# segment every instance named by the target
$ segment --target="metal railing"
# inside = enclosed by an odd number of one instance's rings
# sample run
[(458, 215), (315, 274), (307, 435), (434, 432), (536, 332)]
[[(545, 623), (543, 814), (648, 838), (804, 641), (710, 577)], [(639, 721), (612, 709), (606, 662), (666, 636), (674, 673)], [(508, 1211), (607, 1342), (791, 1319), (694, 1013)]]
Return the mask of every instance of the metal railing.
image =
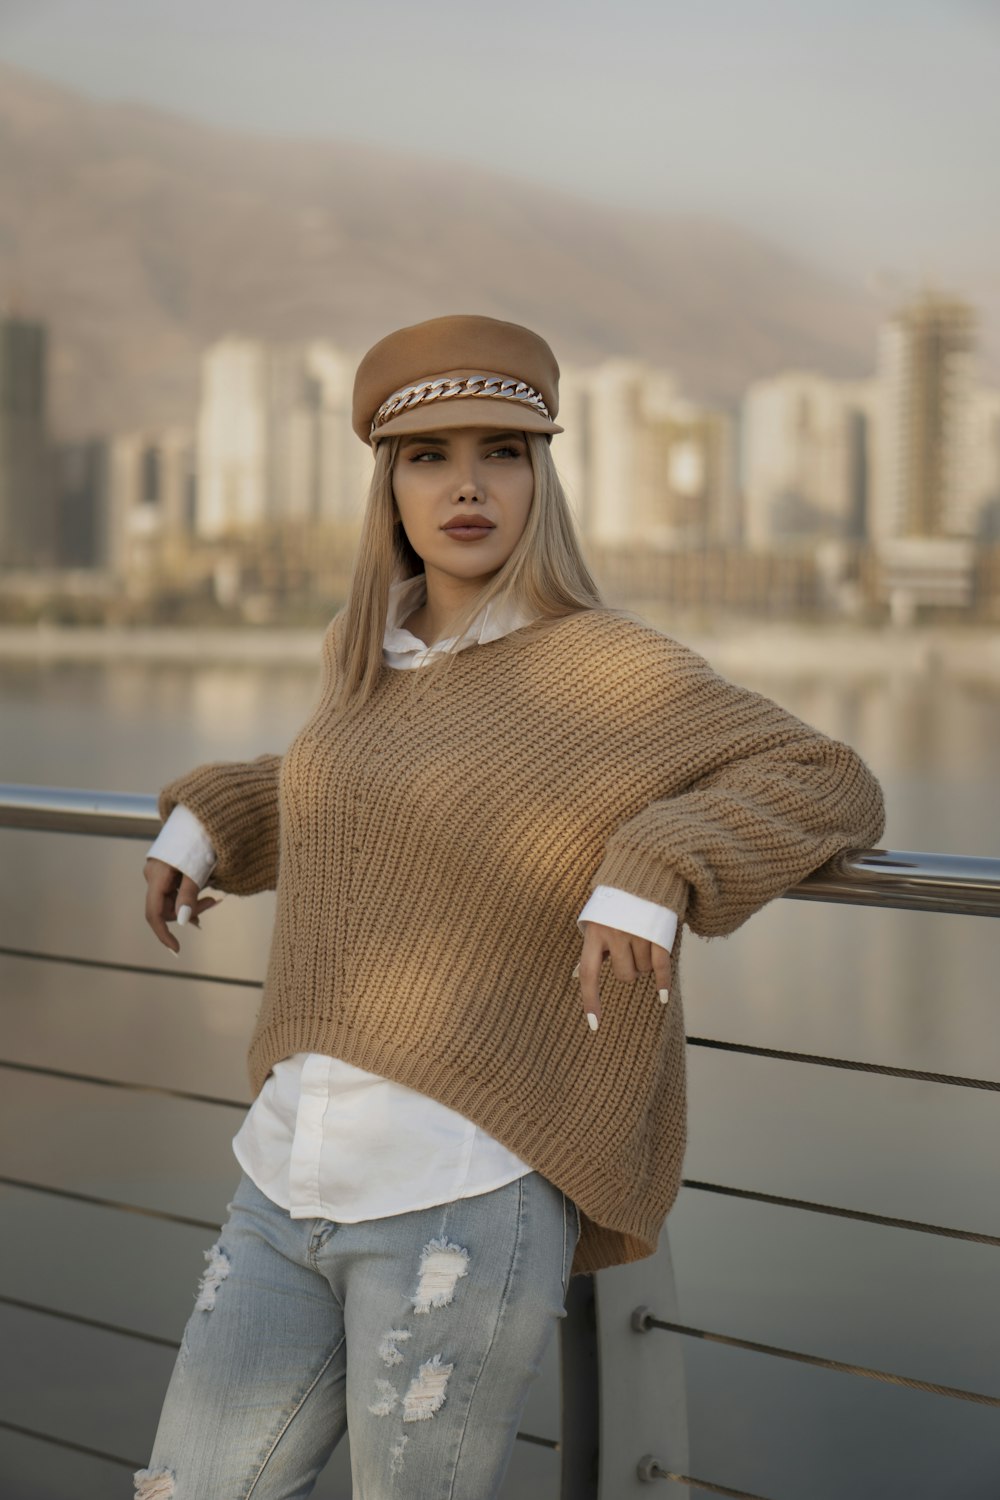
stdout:
[[(679, 1322), (668, 1236), (665, 1231), (655, 1257), (572, 1280), (562, 1332), (562, 1432), (559, 1440), (521, 1432), (518, 1439), (560, 1452), (562, 1500), (617, 1500), (660, 1480), (738, 1500), (767, 1500), (689, 1473), (682, 1340), (697, 1339), (990, 1407), (1000, 1408), (1000, 1397), (757, 1342)], [(880, 849), (847, 852), (785, 894), (789, 899), (1000, 917), (1000, 860)], [(0, 784), (0, 827), (153, 840), (160, 828), (155, 797), (74, 789)], [(1000, 1247), (1000, 1236), (686, 1178), (684, 1189)], [(1000, 1080), (967, 1077), (690, 1036), (687, 1045), (803, 1064), (1000, 1092)], [(113, 1089), (123, 1089), (236, 1109), (246, 1108), (245, 1101), (0, 1059), (0, 1068)], [(0, 946), (0, 955), (259, 989), (256, 981)], [(215, 1231), (218, 1224), (4, 1175), (0, 1184), (122, 1212), (134, 1213)], [(176, 1341), (0, 1294), (1, 1304), (172, 1348)], [(131, 1467), (141, 1464), (0, 1418), (0, 1428)]]

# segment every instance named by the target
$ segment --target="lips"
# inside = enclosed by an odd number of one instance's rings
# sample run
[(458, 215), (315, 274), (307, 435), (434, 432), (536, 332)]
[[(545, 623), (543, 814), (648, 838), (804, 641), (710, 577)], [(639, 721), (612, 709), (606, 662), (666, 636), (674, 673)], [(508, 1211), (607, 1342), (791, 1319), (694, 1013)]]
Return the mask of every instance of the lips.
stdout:
[(443, 525), (442, 529), (477, 527), (484, 529), (493, 529), (494, 523), (477, 516), (456, 516)]

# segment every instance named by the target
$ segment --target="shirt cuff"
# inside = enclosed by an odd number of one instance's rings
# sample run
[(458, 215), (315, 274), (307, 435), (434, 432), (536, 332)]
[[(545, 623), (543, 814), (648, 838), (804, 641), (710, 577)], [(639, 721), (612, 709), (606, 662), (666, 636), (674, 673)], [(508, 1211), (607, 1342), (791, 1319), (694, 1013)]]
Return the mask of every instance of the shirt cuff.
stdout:
[(624, 931), (643, 938), (670, 951), (676, 935), (677, 925), (677, 914), (669, 908), (615, 887), (600, 885), (594, 889), (577, 920), (580, 931), (585, 935), (584, 922), (592, 921)]
[(217, 861), (216, 852), (200, 819), (188, 807), (178, 804), (170, 813), (147, 855), (161, 860), (190, 877), (200, 889), (205, 885)]

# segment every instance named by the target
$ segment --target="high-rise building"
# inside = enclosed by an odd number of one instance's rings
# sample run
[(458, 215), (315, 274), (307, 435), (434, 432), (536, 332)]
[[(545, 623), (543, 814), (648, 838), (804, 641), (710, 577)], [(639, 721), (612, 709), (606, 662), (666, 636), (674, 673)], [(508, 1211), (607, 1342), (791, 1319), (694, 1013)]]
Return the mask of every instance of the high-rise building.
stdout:
[(108, 483), (109, 444), (101, 438), (59, 443), (55, 449), (55, 482), (57, 525), (57, 562), (62, 567), (100, 569), (107, 565)]
[(632, 360), (612, 359), (589, 369), (568, 369), (562, 378), (560, 416), (568, 430), (554, 440), (554, 459), (565, 481), (583, 536), (598, 545), (615, 547), (638, 543), (660, 549), (692, 548), (735, 541), (738, 524), (735, 503), (732, 420), (727, 413), (708, 408), (682, 397), (673, 374)]
[(117, 435), (109, 445), (107, 504), (102, 539), (102, 564), (115, 574), (135, 578), (171, 558), (171, 547), (191, 535), (194, 506), (193, 440), (189, 431), (178, 428), (155, 433), (141, 432)]
[(968, 537), (976, 527), (972, 416), (974, 381), (975, 317), (970, 304), (926, 289), (884, 323), (879, 339), (879, 372), (881, 391), (880, 450), (870, 528), (875, 541), (900, 537)]
[(306, 346), (302, 355), (313, 403), (306, 450), (310, 455), (305, 482), (309, 513), (321, 522), (351, 524), (361, 519), (373, 467), (373, 456), (369, 447), (359, 442), (352, 425), (352, 407), (354, 378), (359, 356), (336, 347), (326, 341), (316, 341)]
[(865, 532), (871, 446), (874, 436), (877, 390), (875, 381), (838, 381), (810, 371), (790, 371), (754, 382), (746, 389), (742, 418), (743, 535), (747, 547), (761, 551), (793, 542), (861, 539)]
[(0, 567), (23, 568), (51, 565), (55, 560), (55, 521), (53, 476), (46, 427), (46, 330), (41, 324), (17, 317), (0, 317)]
[(641, 515), (650, 536), (659, 546), (676, 550), (735, 545), (740, 537), (740, 524), (735, 477), (735, 430), (730, 414), (674, 395), (662, 411), (649, 416), (639, 442), (643, 466), (639, 491), (644, 503)]
[(970, 477), (973, 521), (977, 537), (992, 544), (1000, 543), (1000, 388), (980, 386), (973, 391), (969, 409)]
[(560, 375), (558, 424), (564, 427), (564, 432), (553, 437), (552, 456), (578, 527), (584, 535), (589, 531), (588, 506), (591, 490), (588, 479), (590, 461), (589, 442), (590, 400), (588, 370), (563, 364)]
[(269, 518), (267, 477), (269, 412), (268, 356), (266, 346), (253, 340), (229, 337), (207, 348), (202, 359), (202, 379), (197, 436), (198, 499), (196, 529), (199, 536), (208, 537), (236, 534)]
[(197, 533), (204, 538), (238, 535), (269, 521), (330, 522), (349, 521), (360, 515), (372, 464), (370, 451), (360, 444), (350, 424), (355, 357), (323, 341), (273, 346), (242, 338), (227, 338), (205, 350), (197, 443), (198, 482)]

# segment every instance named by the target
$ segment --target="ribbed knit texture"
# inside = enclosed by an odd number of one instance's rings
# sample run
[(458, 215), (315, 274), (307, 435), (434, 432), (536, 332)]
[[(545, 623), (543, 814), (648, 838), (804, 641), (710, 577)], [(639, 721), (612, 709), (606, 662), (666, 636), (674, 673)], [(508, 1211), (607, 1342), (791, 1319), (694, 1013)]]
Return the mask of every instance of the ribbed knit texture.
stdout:
[(880, 786), (852, 749), (817, 732), (769, 700), (720, 678), (701, 657), (643, 623), (597, 610), (562, 619), (541, 639), (526, 641), (520, 631), (462, 653), (448, 665), (445, 681), (416, 697), (411, 674), (384, 667), (376, 696), (363, 715), (345, 723), (329, 707), (342, 613), (326, 631), (319, 705), (283, 755), (201, 766), (161, 790), (161, 818), (181, 801), (204, 822), (219, 856), (211, 885), (239, 895), (277, 887), (276, 917), (261, 1007), (248, 1058), (252, 1087), (258, 1092), (273, 1063), (298, 1051), (326, 1052), (430, 1095), (475, 1121), (577, 1201), (584, 1226), (573, 1269), (586, 1272), (649, 1255), (679, 1186), (685, 1138), (684, 1038), (677, 938), (670, 1005), (660, 1005), (651, 973), (627, 984), (602, 971), (602, 1024), (595, 1035), (585, 1025), (574, 967), (582, 947), (576, 917), (594, 886), (608, 884), (671, 907), (696, 934), (724, 935), (838, 851), (874, 844), (884, 827)]

